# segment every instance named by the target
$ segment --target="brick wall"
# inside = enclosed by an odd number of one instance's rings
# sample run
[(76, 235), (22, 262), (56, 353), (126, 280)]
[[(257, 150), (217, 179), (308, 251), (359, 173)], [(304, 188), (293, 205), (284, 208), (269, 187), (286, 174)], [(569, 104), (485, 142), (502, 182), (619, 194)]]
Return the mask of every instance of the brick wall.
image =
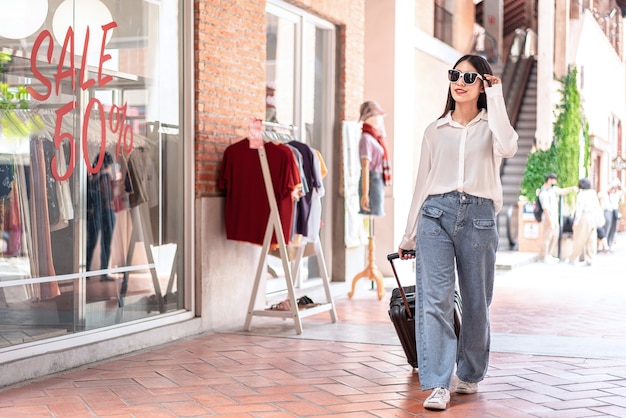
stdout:
[(196, 197), (217, 196), (216, 181), (223, 151), (230, 144), (246, 136), (247, 130), (247, 118), (263, 118), (265, 111), (265, 1), (223, 0), (219, 1), (195, 1), (195, 22), (196, 26), (195, 45), (195, 98), (196, 102), (195, 149)]
[[(218, 0), (210, 1), (195, 0), (195, 7), (195, 107), (195, 163), (196, 197), (215, 197), (221, 194), (216, 185), (222, 155), (225, 147), (247, 136), (248, 118), (264, 118), (265, 111), (265, 0)], [(358, 119), (358, 108), (363, 98), (363, 74), (364, 0), (295, 0), (290, 3), (337, 25), (337, 51), (336, 120)]]

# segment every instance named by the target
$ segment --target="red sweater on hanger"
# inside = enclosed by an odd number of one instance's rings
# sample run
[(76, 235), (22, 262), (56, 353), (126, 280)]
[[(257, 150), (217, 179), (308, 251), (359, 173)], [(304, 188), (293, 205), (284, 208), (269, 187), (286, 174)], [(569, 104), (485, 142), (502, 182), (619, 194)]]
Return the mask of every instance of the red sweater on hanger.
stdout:
[[(260, 163), (258, 150), (249, 148), (249, 140), (246, 138), (227, 147), (224, 153), (217, 187), (226, 191), (225, 213), (225, 222), (227, 239), (247, 242), (262, 245), (269, 217), (270, 209)], [(293, 153), (286, 145), (270, 142), (264, 144), (283, 231), (283, 235), (286, 243), (290, 241), (294, 204), (292, 196), (293, 192), (301, 182), (300, 176)], [(272, 238), (272, 245), (277, 243), (275, 234)]]

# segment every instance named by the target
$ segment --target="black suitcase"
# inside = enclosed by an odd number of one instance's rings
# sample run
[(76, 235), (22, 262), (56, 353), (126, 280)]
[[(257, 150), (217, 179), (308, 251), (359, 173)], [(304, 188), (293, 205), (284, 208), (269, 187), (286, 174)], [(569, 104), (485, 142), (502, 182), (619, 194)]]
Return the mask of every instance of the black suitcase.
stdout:
[[(400, 281), (393, 261), (399, 258), (398, 253), (390, 253), (387, 257), (391, 265), (398, 287), (393, 289), (390, 301), (390, 307), (388, 313), (393, 324), (407, 358), (407, 362), (414, 368), (418, 368), (415, 328), (415, 285), (407, 286), (402, 286)], [(455, 332), (458, 338), (460, 331), (462, 306), (460, 294), (455, 290), (455, 301), (454, 322)]]

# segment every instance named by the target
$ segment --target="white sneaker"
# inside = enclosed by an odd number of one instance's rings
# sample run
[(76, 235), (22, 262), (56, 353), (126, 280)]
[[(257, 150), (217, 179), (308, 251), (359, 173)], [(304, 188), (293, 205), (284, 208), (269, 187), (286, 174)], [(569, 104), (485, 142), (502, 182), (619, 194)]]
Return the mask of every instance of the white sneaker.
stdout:
[(427, 409), (440, 410), (444, 410), (448, 407), (450, 400), (450, 390), (443, 388), (435, 388), (423, 403), (423, 407)]
[(478, 383), (472, 383), (459, 380), (456, 386), (456, 393), (463, 394), (473, 394), (477, 392), (478, 390)]

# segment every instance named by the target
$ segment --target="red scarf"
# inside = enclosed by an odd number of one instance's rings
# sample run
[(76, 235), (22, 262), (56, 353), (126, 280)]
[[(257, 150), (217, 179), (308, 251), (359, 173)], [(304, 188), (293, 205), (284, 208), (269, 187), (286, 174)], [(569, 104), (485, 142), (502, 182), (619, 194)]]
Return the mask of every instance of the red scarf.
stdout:
[(391, 176), (391, 169), (389, 161), (388, 153), (383, 136), (381, 135), (380, 131), (370, 124), (364, 123), (362, 126), (362, 132), (370, 135), (376, 139), (383, 149), (383, 179), (386, 186), (392, 185)]

